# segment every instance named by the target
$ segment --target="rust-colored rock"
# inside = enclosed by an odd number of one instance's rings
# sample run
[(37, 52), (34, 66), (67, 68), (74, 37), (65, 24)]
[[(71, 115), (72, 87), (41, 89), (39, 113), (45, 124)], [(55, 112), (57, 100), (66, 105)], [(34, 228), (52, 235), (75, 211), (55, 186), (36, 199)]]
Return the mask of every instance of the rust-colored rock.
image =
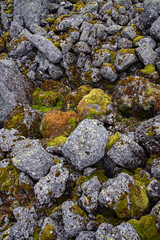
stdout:
[(60, 136), (60, 135), (67, 136), (75, 129), (78, 124), (80, 120), (79, 115), (73, 111), (66, 112), (62, 112), (57, 110), (53, 110), (49, 112), (48, 112), (43, 116), (40, 128), (41, 133), (44, 138), (54, 138)]

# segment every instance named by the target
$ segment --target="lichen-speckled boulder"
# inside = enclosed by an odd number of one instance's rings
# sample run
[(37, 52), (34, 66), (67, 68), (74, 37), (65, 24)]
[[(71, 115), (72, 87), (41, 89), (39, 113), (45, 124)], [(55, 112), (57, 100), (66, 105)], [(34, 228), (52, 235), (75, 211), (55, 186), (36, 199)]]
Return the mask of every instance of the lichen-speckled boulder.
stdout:
[(19, 240), (26, 239), (33, 239), (32, 237), (34, 233), (35, 228), (38, 226), (37, 217), (36, 211), (35, 211), (34, 207), (27, 208), (23, 207), (18, 207), (13, 210), (14, 216), (17, 221), (11, 228), (10, 231), (8, 238), (9, 239), (15, 239)]
[(74, 165), (77, 169), (82, 170), (86, 167), (96, 163), (97, 162), (103, 157), (105, 153), (105, 149), (108, 136), (108, 132), (107, 131), (102, 124), (102, 123), (97, 120), (94, 120), (84, 119), (78, 126), (74, 131), (68, 138), (62, 149), (64, 156), (70, 159), (73, 166)]
[(159, 88), (152, 83), (147, 79), (142, 77), (136, 76), (131, 76), (121, 79), (115, 88), (113, 94), (114, 102), (122, 113), (123, 113), (127, 116), (133, 116), (138, 118), (141, 119), (152, 117), (157, 110), (159, 101), (158, 96), (156, 98), (156, 93), (154, 93), (154, 91), (158, 91)]
[(44, 115), (41, 122), (40, 129), (42, 136), (46, 138), (53, 138), (57, 137), (61, 135), (68, 136), (76, 127), (80, 119), (77, 113), (73, 111), (63, 112), (56, 110), (52, 110)]
[[(147, 157), (143, 148), (131, 139), (125, 135), (121, 135), (121, 136), (115, 144), (107, 151), (107, 155), (109, 159), (118, 165), (125, 168), (132, 170), (134, 170), (139, 167), (144, 165), (144, 164), (147, 159)], [(107, 160), (106, 163), (107, 165)]]
[(54, 166), (53, 166), (50, 171), (46, 176), (41, 178), (35, 185), (34, 188), (35, 196), (37, 201), (40, 205), (49, 204), (49, 203), (57, 198), (58, 198), (64, 193), (67, 181), (69, 176), (69, 172), (66, 168), (62, 167), (62, 164), (58, 164)]
[(14, 61), (10, 60), (0, 60), (0, 73), (1, 71), (0, 80), (0, 103), (1, 107), (0, 116), (0, 125), (3, 124), (17, 103), (23, 103), (28, 104), (31, 99), (32, 89), (32, 84), (25, 78), (23, 76), (19, 71)]
[(79, 200), (81, 203), (84, 209), (88, 212), (92, 212), (97, 209), (98, 205), (98, 196), (100, 189), (101, 185), (97, 177), (97, 175), (81, 185), (81, 190), (82, 188), (83, 193), (80, 199)]
[(104, 183), (101, 191), (99, 195), (99, 202), (106, 207), (108, 207), (115, 211), (115, 212), (119, 218), (137, 218), (141, 216), (148, 207), (149, 206), (149, 202), (146, 191), (146, 187), (138, 181), (136, 180), (131, 176), (125, 173), (120, 173), (117, 177), (108, 180), (108, 181)]
[(2, 153), (5, 152), (3, 153), (9, 152), (19, 139), (20, 140), (24, 139), (19, 137), (19, 133), (18, 130), (12, 129), (10, 130), (2, 128), (1, 130), (0, 128), (0, 149)]
[(51, 154), (48, 153), (42, 146), (38, 140), (33, 140), (27, 139), (16, 143), (15, 147), (12, 150), (11, 157), (12, 155), (12, 161), (15, 167), (22, 171), (26, 173), (32, 178), (35, 180), (39, 180), (39, 179), (47, 174), (49, 170), (54, 164), (54, 162)]
[(133, 49), (122, 49), (117, 53), (116, 57), (114, 61), (114, 65), (117, 71), (121, 72), (126, 70), (130, 68), (133, 64), (137, 62), (137, 60), (135, 52)]
[(66, 234), (69, 238), (71, 238), (78, 235), (79, 232), (82, 231), (86, 230), (86, 218), (87, 216), (83, 210), (77, 206), (77, 204), (72, 201), (65, 201), (67, 202), (63, 202), (62, 207), (63, 221), (64, 227)]
[(135, 141), (141, 145), (149, 154), (152, 154), (159, 153), (160, 149), (160, 143), (159, 145), (160, 139), (160, 115), (157, 116), (141, 123), (137, 128), (135, 134)]
[(84, 117), (94, 117), (99, 116), (106, 113), (106, 108), (109, 103), (111, 103), (111, 96), (106, 93), (102, 90), (97, 88), (90, 91), (90, 93), (83, 97), (81, 100), (78, 104), (77, 108), (77, 112), (83, 116)]
[(42, 4), (42, 0), (14, 0), (14, 10), (13, 14), (15, 21), (18, 14), (22, 19), (23, 17), (25, 25), (28, 29), (32, 24), (36, 24), (40, 25), (40, 17)]
[(113, 228), (110, 233), (106, 235), (106, 239), (109, 240), (118, 240), (116, 239), (120, 240), (124, 239), (137, 240), (141, 240), (140, 236), (138, 234), (132, 225), (128, 223), (127, 223), (124, 222), (119, 225)]
[(91, 231), (81, 231), (77, 237), (76, 236), (76, 240), (95, 240), (95, 232)]
[(14, 108), (6, 122), (4, 124), (4, 128), (10, 129), (13, 128), (17, 129), (22, 136), (34, 138), (39, 138), (40, 136), (39, 128), (42, 115), (39, 111), (35, 110), (28, 105), (26, 104), (19, 104)]

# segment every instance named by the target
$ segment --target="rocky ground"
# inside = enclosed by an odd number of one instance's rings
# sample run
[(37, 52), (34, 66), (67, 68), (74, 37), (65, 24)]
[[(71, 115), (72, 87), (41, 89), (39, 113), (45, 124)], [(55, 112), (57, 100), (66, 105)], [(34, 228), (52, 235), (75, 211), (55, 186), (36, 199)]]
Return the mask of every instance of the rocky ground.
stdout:
[(0, 239), (5, 240), (107, 240), (160, 240), (160, 235), (160, 58), (160, 0), (32, 0), (1, 0), (0, 5), (0, 154)]

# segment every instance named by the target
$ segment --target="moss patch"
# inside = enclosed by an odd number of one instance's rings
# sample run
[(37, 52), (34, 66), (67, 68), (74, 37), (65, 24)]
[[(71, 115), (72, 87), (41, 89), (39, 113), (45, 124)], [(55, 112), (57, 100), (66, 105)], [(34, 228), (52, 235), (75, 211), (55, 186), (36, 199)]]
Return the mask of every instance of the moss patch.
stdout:
[(107, 94), (102, 90), (97, 88), (98, 89), (93, 89), (89, 94), (82, 98), (82, 99), (79, 103), (77, 107), (77, 112), (79, 112), (82, 116), (87, 117), (94, 117), (99, 116), (106, 113), (106, 108), (107, 104), (111, 103), (111, 96)]
[(117, 131), (114, 135), (109, 137), (107, 141), (106, 149), (109, 150), (120, 138), (120, 133), (118, 132)]
[(130, 223), (135, 229), (139, 235), (141, 239), (142, 240), (150, 240), (154, 239), (155, 240), (159, 240), (160, 238), (160, 233), (157, 228), (156, 223), (156, 217), (148, 215), (141, 217), (140, 220), (131, 219), (128, 223)]
[(46, 225), (43, 229), (40, 235), (40, 238), (38, 239), (43, 240), (54, 240), (55, 238), (55, 229), (53, 225), (49, 223), (47, 224)]
[(62, 145), (66, 142), (67, 138), (68, 137), (65, 137), (61, 135), (62, 136), (59, 136), (53, 139), (50, 139), (47, 143), (47, 147), (51, 146), (58, 147), (61, 145)]
[(141, 69), (141, 72), (145, 74), (150, 74), (154, 72), (155, 71), (155, 67), (150, 63), (146, 66), (145, 67), (144, 69)]

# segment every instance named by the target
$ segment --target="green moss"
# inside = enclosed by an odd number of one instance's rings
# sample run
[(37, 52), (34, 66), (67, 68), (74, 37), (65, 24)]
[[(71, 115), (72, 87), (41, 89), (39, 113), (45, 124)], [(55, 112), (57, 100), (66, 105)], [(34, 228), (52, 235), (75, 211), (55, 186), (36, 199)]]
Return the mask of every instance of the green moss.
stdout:
[(57, 157), (55, 160), (54, 158), (54, 163), (57, 164), (61, 163), (60, 162), (60, 161)]
[(19, 174), (18, 170), (14, 167), (12, 163), (10, 163), (9, 166), (8, 166), (4, 168), (0, 168), (0, 191), (10, 191), (13, 187), (17, 187), (18, 185), (19, 178)]
[(70, 118), (68, 124), (72, 127), (70, 128), (74, 130), (75, 129), (77, 125), (77, 121), (75, 117), (72, 117), (71, 120)]
[(128, 54), (126, 53), (133, 54), (135, 55), (135, 49), (123, 49), (119, 50), (119, 53), (124, 54)]
[(147, 187), (149, 183), (154, 179), (152, 178), (153, 179), (149, 179), (147, 174), (143, 173), (144, 174), (140, 173), (144, 170), (140, 168), (139, 168), (137, 169), (136, 169), (135, 173), (134, 178), (143, 184)]
[(150, 63), (146, 66), (145, 67), (144, 69), (141, 69), (141, 73), (142, 72), (145, 74), (150, 74), (154, 72), (155, 71), (155, 67)]
[(125, 218), (128, 210), (128, 203), (126, 197), (127, 197), (125, 194), (121, 196), (117, 204), (116, 209), (116, 213), (118, 218)]
[(62, 136), (55, 137), (57, 138), (52, 139), (47, 142), (47, 147), (52, 146), (57, 147), (64, 144), (66, 142), (67, 138), (68, 137), (65, 137), (61, 135)]
[(103, 216), (104, 215), (98, 214), (96, 217), (95, 222), (97, 223), (98, 227), (103, 223), (109, 223), (108, 219)]
[(40, 238), (38, 239), (43, 240), (54, 240), (55, 238), (55, 229), (53, 225), (49, 223), (47, 224), (46, 225), (43, 229), (40, 235)]
[(41, 231), (40, 228), (39, 229), (38, 227), (34, 229), (33, 240), (38, 240), (40, 232)]
[(52, 24), (54, 23), (55, 19), (53, 18), (49, 18), (51, 17), (44, 19), (47, 23)]
[(108, 180), (108, 177), (105, 175), (104, 170), (96, 170), (96, 172), (95, 172), (91, 175), (88, 177), (88, 180), (96, 176), (97, 176), (98, 180), (102, 183)]
[(75, 214), (77, 214), (84, 218), (84, 220), (87, 216), (85, 212), (80, 208), (76, 205), (78, 204), (73, 203), (75, 204), (69, 209), (72, 210), (73, 210)]
[(133, 44), (135, 44), (139, 41), (145, 37), (143, 36), (136, 36), (133, 40)]
[(148, 215), (141, 217), (140, 220), (131, 219), (128, 223), (130, 223), (135, 229), (139, 235), (141, 239), (142, 240), (150, 240), (154, 239), (155, 240), (159, 240), (160, 238), (160, 233), (157, 228), (156, 224), (156, 220), (157, 221), (155, 217)]
[(32, 108), (36, 110), (38, 110), (43, 113), (49, 112), (50, 111), (54, 109), (50, 107), (44, 107), (46, 106), (41, 107), (38, 105), (32, 105)]
[(116, 132), (114, 135), (109, 137), (107, 141), (106, 149), (108, 150), (119, 140), (121, 135), (120, 134), (119, 132)]

